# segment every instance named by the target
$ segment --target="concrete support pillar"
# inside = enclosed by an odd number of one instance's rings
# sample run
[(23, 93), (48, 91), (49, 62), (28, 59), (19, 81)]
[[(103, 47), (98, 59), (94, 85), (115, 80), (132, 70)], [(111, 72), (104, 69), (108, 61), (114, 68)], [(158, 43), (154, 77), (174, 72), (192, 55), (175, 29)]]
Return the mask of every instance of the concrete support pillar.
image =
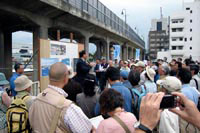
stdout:
[(6, 32), (0, 31), (0, 72), (3, 72), (6, 76), (7, 80), (8, 79), (12, 76), (12, 33), (10, 32)]
[(133, 49), (134, 48), (130, 47), (130, 59), (134, 58), (133, 57)]
[(106, 44), (106, 60), (109, 61), (110, 57), (110, 41), (111, 40), (107, 39)]
[(73, 35), (74, 37), (73, 33), (70, 33), (70, 43), (74, 42), (73, 41)]
[(60, 41), (61, 36), (60, 31), (61, 30), (57, 30), (57, 41)]
[(107, 44), (105, 42), (101, 44), (103, 45), (102, 49), (103, 47), (103, 52), (102, 55), (103, 53), (102, 57), (106, 57), (106, 50)]
[(5, 63), (5, 56), (4, 58), (5, 54), (5, 50), (4, 46), (5, 48), (4, 41), (4, 36), (3, 31), (0, 30), (0, 72), (6, 73), (5, 72), (5, 66), (4, 61)]
[(128, 55), (127, 53), (128, 57), (127, 59), (130, 59), (131, 57), (130, 47), (127, 47), (127, 49)]
[(123, 60), (123, 45), (120, 45), (120, 59)]
[(100, 43), (98, 42), (96, 43), (97, 51), (97, 58), (98, 60), (101, 56), (101, 50)]
[(89, 36), (85, 36), (84, 49), (86, 52), (87, 53), (89, 54), (89, 39), (90, 37)]
[(128, 49), (126, 44), (124, 44), (123, 47), (123, 59), (125, 62), (128, 58)]
[(133, 51), (133, 57), (135, 60), (136, 54), (135, 56), (136, 52), (136, 49), (134, 47), (132, 51)]
[[(40, 63), (39, 54), (39, 50), (38, 52), (39, 48), (39, 40), (42, 39), (46, 39), (47, 41), (48, 37), (48, 28), (46, 27), (41, 26), (36, 28), (35, 28), (33, 32), (33, 53), (35, 54), (33, 60), (33, 67), (34, 71), (33, 75), (33, 79), (31, 80), (36, 81), (39, 79), (40, 75), (38, 75), (39, 69), (39, 63), (40, 65), (39, 61)], [(36, 53), (37, 51), (37, 55)]]

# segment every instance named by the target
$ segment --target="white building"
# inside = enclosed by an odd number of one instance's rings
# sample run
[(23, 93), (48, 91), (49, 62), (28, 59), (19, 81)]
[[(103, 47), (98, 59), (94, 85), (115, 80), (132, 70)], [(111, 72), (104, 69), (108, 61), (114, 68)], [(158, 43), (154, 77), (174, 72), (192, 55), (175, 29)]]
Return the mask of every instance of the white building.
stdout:
[[(182, 59), (188, 58), (191, 56), (193, 60), (197, 60), (200, 61), (200, 0), (194, 0), (196, 1), (190, 3), (186, 3), (185, 2), (183, 11), (177, 12), (176, 12), (170, 16), (170, 47), (168, 59), (171, 60), (172, 58), (176, 58), (175, 59), (179, 57), (184, 58)], [(162, 53), (158, 53), (157, 59), (158, 58), (162, 58), (162, 57), (158, 55), (163, 55)]]

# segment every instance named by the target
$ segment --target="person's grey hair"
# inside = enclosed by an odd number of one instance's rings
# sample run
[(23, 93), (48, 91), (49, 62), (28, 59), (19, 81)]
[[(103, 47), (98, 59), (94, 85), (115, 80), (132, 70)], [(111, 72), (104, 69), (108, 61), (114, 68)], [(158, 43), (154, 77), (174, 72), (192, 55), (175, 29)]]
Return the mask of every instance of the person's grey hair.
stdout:
[(64, 79), (64, 77), (68, 74), (68, 70), (65, 64), (64, 64), (60, 62), (53, 64), (50, 68), (49, 76), (49, 80), (54, 82), (58, 82)]
[(168, 64), (164, 63), (162, 65), (162, 69), (165, 73), (165, 75), (168, 75), (170, 71), (170, 66), (169, 68)]

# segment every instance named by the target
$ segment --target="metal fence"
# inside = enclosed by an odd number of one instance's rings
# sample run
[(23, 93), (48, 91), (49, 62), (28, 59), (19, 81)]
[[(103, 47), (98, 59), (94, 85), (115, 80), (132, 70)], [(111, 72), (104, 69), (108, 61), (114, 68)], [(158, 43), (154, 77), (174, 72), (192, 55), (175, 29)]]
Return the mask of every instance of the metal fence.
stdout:
[(133, 41), (133, 42), (137, 42), (139, 44), (143, 47), (145, 47), (145, 43), (134, 31), (134, 30), (121, 19), (104, 5), (98, 0), (64, 0), (64, 1), (86, 13), (87, 13), (98, 21), (104, 24), (112, 29), (116, 31), (116, 33), (121, 34), (125, 36), (129, 39)]

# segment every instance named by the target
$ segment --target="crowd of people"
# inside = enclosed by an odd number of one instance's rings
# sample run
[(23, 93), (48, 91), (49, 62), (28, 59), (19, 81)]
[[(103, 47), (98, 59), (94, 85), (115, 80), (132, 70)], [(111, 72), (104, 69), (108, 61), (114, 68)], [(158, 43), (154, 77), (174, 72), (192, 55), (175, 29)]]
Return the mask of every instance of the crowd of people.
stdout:
[[(31, 96), (31, 87), (33, 83), (28, 77), (23, 74), (23, 65), (17, 63), (14, 68), (16, 72), (10, 79), (10, 82), (6, 79), (4, 74), (0, 72), (0, 133), (13, 132), (32, 132), (36, 133), (59, 132), (88, 133), (92, 132), (103, 133), (140, 133), (149, 132), (169, 133), (192, 132), (199, 132), (200, 126), (200, 103), (199, 99), (200, 95), (200, 86), (199, 63), (191, 60), (193, 59), (185, 59), (183, 62), (181, 58), (176, 60), (174, 59), (170, 62), (162, 60), (158, 60), (154, 62), (148, 61), (141, 61), (132, 59), (125, 61), (116, 59), (107, 61), (105, 58), (97, 59), (95, 63), (87, 63), (87, 54), (84, 50), (79, 53), (80, 58), (77, 63), (76, 69), (76, 73), (69, 67), (62, 63), (56, 63), (51, 66), (49, 72), (49, 85), (37, 96)], [(165, 95), (172, 95), (177, 96), (175, 107), (162, 109), (160, 107), (162, 100)], [(100, 115), (104, 118), (96, 128), (90, 120), (90, 119)], [(9, 92), (7, 88), (12, 89)]]

